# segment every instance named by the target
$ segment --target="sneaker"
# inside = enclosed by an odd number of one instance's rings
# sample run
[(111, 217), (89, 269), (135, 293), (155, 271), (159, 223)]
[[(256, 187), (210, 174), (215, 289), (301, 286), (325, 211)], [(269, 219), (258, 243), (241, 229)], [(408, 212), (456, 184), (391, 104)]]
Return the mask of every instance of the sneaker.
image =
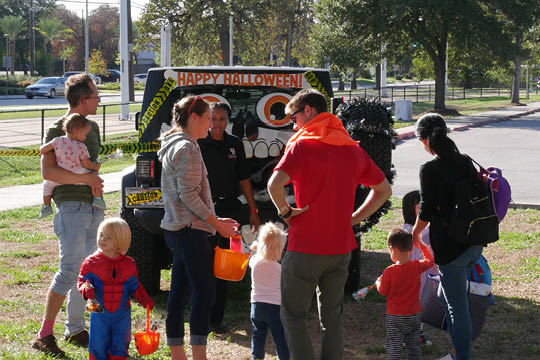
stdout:
[(32, 347), (37, 350), (41, 351), (45, 353), (60, 357), (64, 357), (66, 353), (57, 346), (56, 338), (51, 334), (41, 338), (36, 337), (32, 343)]
[(447, 355), (437, 360), (455, 360), (455, 359), (451, 354), (447, 354)]
[(423, 334), (421, 335), (420, 336), (420, 344), (424, 346), (428, 346), (432, 345), (432, 342), (426, 338), (424, 334)]
[(64, 339), (69, 342), (82, 347), (87, 347), (89, 342), (89, 334), (87, 330), (84, 330), (74, 335), (66, 335)]
[(39, 218), (44, 218), (49, 216), (53, 214), (53, 210), (51, 205), (43, 205), (40, 212)]
[(101, 198), (94, 197), (92, 204), (92, 206), (98, 209), (102, 210), (106, 210), (106, 205), (103, 199), (103, 198), (99, 197)]

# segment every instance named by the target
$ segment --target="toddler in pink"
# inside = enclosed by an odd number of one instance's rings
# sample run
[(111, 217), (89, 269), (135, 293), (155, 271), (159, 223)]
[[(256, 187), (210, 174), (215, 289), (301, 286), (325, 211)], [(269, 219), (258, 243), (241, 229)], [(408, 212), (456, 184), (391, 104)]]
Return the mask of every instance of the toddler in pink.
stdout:
[[(43, 154), (50, 151), (54, 151), (58, 166), (74, 173), (79, 174), (83, 174), (92, 171), (99, 171), (101, 164), (92, 162), (89, 158), (89, 152), (84, 142), (91, 129), (89, 121), (82, 115), (76, 113), (68, 116), (64, 121), (63, 127), (66, 135), (57, 137), (40, 147), (40, 153)], [(60, 184), (46, 180), (43, 183), (43, 200), (44, 204), (41, 210), (40, 218), (48, 216), (52, 214), (51, 202), (54, 188)], [(94, 193), (93, 206), (100, 209), (105, 210), (106, 206), (102, 196), (102, 192)]]

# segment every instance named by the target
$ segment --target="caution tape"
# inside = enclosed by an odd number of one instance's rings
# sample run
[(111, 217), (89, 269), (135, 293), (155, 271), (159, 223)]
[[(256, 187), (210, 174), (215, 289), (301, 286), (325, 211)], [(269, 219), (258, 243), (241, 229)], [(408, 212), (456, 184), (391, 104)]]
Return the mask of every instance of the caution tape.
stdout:
[(313, 88), (318, 90), (326, 97), (328, 106), (328, 109), (331, 109), (331, 99), (328, 93), (314, 72), (310, 70), (305, 73), (304, 72), (304, 77), (312, 87)]
[[(99, 155), (108, 155), (120, 151), (126, 154), (136, 153), (155, 152), (159, 150), (161, 145), (160, 142), (154, 141), (156, 142), (139, 143), (135, 142), (127, 143), (116, 143), (108, 144), (100, 146)], [(0, 150), (0, 156), (40, 156), (40, 153), (38, 149), (27, 149), (23, 150)]]
[(138, 134), (139, 140), (142, 136), (142, 135), (148, 126), (150, 122), (167, 98), (172, 90), (174, 89), (177, 83), (172, 77), (169, 77), (164, 83), (163, 85), (153, 98), (139, 122)]

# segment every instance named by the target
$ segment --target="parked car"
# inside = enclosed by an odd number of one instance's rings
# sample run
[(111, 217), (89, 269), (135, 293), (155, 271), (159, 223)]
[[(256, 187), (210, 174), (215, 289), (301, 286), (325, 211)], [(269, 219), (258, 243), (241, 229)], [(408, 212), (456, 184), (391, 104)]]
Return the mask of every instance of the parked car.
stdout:
[[(102, 81), (101, 77), (93, 75), (92, 73), (88, 73), (88, 74), (93, 80), (95, 84), (101, 84), (102, 82)], [(70, 71), (64, 73), (63, 77), (67, 79), (70, 76), (78, 74), (83, 73), (82, 71)]]
[(28, 99), (32, 99), (35, 96), (46, 96), (50, 98), (55, 98), (57, 94), (65, 95), (64, 94), (66, 77), (46, 77), (39, 80), (35, 83), (26, 87), (25, 90), (25, 95)]
[(119, 82), (121, 77), (121, 74), (119, 70), (111, 69), (107, 69), (107, 73), (106, 74), (101, 76), (103, 82)]
[(134, 83), (141, 83), (146, 84), (147, 75), (146, 73), (143, 73), (139, 74), (135, 74), (134, 77)]

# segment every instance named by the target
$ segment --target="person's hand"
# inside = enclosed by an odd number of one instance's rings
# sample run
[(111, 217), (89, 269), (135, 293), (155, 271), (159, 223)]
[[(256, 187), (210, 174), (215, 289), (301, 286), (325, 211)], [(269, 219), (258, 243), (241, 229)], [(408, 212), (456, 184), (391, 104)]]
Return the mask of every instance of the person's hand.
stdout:
[(240, 224), (235, 220), (230, 218), (217, 218), (219, 225), (216, 229), (222, 237), (226, 238), (230, 238), (238, 232)]
[(100, 193), (102, 193), (103, 187), (103, 179), (99, 177), (97, 173), (95, 172), (90, 172), (85, 174), (85, 180), (84, 182), (92, 188), (92, 192), (95, 194)]
[(291, 211), (292, 210), (291, 214), (288, 218), (284, 219), (283, 219), (288, 225), (290, 222), (290, 221), (292, 218), (301, 214), (304, 212), (309, 209), (309, 205), (304, 206), (306, 207), (300, 208), (296, 208), (290, 207)]
[(249, 221), (250, 223), (250, 230), (253, 232), (259, 231), (258, 230), (260, 223), (260, 219), (257, 213), (255, 212), (251, 212)]
[(95, 295), (94, 290), (94, 288), (89, 281), (88, 279), (83, 290), (83, 294), (82, 294), (85, 300), (90, 299), (94, 299)]
[(95, 164), (95, 171), (99, 171), (99, 170), (101, 167), (101, 163), (97, 162)]

